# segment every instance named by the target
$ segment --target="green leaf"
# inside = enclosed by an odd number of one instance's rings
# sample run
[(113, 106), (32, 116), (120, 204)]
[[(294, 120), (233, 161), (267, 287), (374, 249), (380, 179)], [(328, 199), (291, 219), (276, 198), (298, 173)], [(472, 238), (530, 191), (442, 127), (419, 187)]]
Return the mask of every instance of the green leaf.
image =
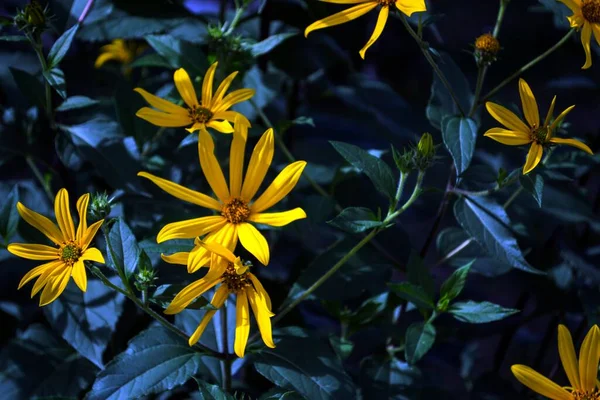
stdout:
[(331, 346), (335, 352), (342, 361), (346, 360), (352, 352), (354, 348), (354, 343), (347, 339), (339, 337), (331, 333), (329, 337), (329, 342)]
[(457, 302), (451, 305), (447, 312), (451, 313), (457, 320), (464, 322), (476, 324), (487, 323), (504, 319), (519, 312), (517, 309), (505, 308), (499, 305), (485, 301), (483, 302), (468, 301), (464, 302)]
[(294, 391), (285, 390), (280, 388), (273, 388), (259, 397), (258, 400), (305, 400), (305, 398)]
[(370, 154), (366, 151), (356, 146), (344, 142), (329, 141), (340, 155), (353, 166), (367, 175), (378, 191), (388, 197), (389, 200), (394, 199), (396, 187), (394, 176), (390, 167), (382, 160)]
[(254, 44), (246, 45), (250, 50), (253, 56), (256, 57), (267, 54), (268, 53), (287, 39), (297, 34), (297, 32), (290, 32), (286, 33), (280, 33), (270, 36), (266, 39)]
[(91, 390), (86, 397), (89, 400), (110, 400), (135, 398), (172, 389), (183, 384), (200, 370), (202, 364), (201, 353), (190, 347), (184, 339), (160, 326), (153, 326), (132, 339), (129, 343), (127, 350), (113, 359), (98, 376)]
[(203, 400), (235, 400), (235, 398), (222, 390), (219, 386), (210, 384), (204, 381), (199, 380), (195, 377), (193, 377), (197, 384), (198, 384), (200, 397)]
[(333, 219), (326, 222), (329, 224), (347, 232), (352, 233), (360, 233), (377, 227), (382, 226), (382, 222), (378, 220), (377, 216), (368, 208), (360, 207), (350, 207), (345, 209)]
[[(166, 284), (158, 286), (152, 295), (150, 300), (154, 303), (166, 309), (168, 305), (173, 299), (181, 290), (188, 285), (182, 284)], [(196, 309), (207, 308), (215, 309), (210, 303), (204, 296), (200, 296), (185, 308), (190, 309)], [(144, 254), (143, 249), (141, 254)]]
[(454, 271), (446, 280), (442, 285), (440, 289), (440, 298), (449, 301), (451, 301), (457, 297), (461, 293), (464, 288), (468, 274), (473, 263), (473, 260), (466, 265)]
[(62, 34), (56, 41), (50, 50), (47, 61), (49, 70), (54, 69), (62, 60), (66, 54), (70, 47), (79, 27), (79, 24), (76, 24)]
[(490, 256), (513, 267), (530, 273), (543, 274), (544, 272), (534, 268), (525, 260), (516, 240), (509, 229), (510, 221), (503, 207), (496, 203), (493, 199), (485, 197), (478, 197), (477, 201), (470, 199), (462, 198), (457, 201), (454, 206), (454, 213), (457, 220), (460, 224), (486, 251)]
[(24, 41), (28, 41), (28, 39), (24, 36), (14, 35), (10, 35), (8, 36), (0, 36), (0, 41), (17, 42)]
[(434, 280), (429, 270), (425, 265), (423, 261), (417, 253), (413, 250), (411, 250), (407, 266), (407, 278), (409, 282), (416, 286), (421, 288), (429, 298), (433, 299), (436, 293)]
[[(388, 293), (384, 292), (368, 299), (364, 301), (358, 309), (351, 315), (350, 320), (351, 324), (360, 326), (368, 323), (375, 319), (378, 315), (384, 311), (387, 304), (388, 297)], [(353, 330), (357, 330), (357, 326), (353, 326)]]
[(390, 289), (397, 295), (403, 299), (412, 303), (416, 306), (421, 309), (428, 309), (430, 310), (435, 308), (435, 306), (432, 298), (420, 287), (408, 282), (404, 282), (397, 284), (389, 284)]
[(133, 63), (129, 64), (129, 68), (151, 67), (164, 68), (168, 69), (173, 66), (162, 56), (159, 54), (153, 53), (151, 54), (145, 55), (135, 60)]
[(89, 98), (85, 96), (73, 96), (69, 97), (55, 109), (58, 112), (69, 111), (88, 107), (93, 106), (99, 104), (99, 101)]
[(56, 67), (48, 71), (43, 71), (43, 75), (46, 80), (64, 100), (67, 96), (66, 89), (66, 85), (64, 73), (61, 69)]
[(420, 322), (414, 323), (409, 326), (406, 332), (405, 339), (405, 356), (408, 363), (412, 365), (418, 362), (431, 348), (435, 342), (436, 330), (434, 326), (431, 323)]
[(108, 235), (107, 252), (107, 265), (129, 280), (136, 270), (139, 262), (142, 250), (138, 246), (136, 238), (127, 224), (123, 220), (119, 218), (112, 226)]
[(10, 67), (8, 67), (20, 91), (31, 104), (36, 106), (42, 110), (45, 108), (45, 92), (44, 85), (33, 75), (26, 71)]
[(18, 185), (14, 185), (7, 197), (3, 197), (3, 201), (0, 207), (0, 234), (6, 244), (16, 232), (19, 219), (19, 214), (16, 206), (19, 199), (19, 189)]
[(183, 40), (176, 39), (169, 35), (150, 35), (145, 38), (150, 46), (168, 62), (173, 69), (184, 68), (188, 73), (192, 80), (197, 76), (202, 76), (208, 67), (208, 63), (206, 58), (199, 46), (190, 43)]
[(600, 220), (592, 208), (592, 203), (581, 192), (581, 191), (572, 185), (566, 184), (546, 184), (544, 188), (544, 206), (541, 211), (561, 221), (569, 223), (589, 223), (591, 228), (596, 232), (600, 232)]
[(478, 127), (475, 121), (469, 118), (463, 118), (456, 116), (444, 118), (442, 122), (442, 135), (444, 143), (453, 158), (457, 173), (460, 176), (470, 165), (475, 149)]
[(537, 173), (534, 171), (526, 175), (520, 174), (519, 179), (521, 185), (527, 192), (531, 194), (540, 207), (542, 207), (542, 199), (544, 188), (544, 180), (542, 175)]
[(422, 398), (421, 396), (414, 397), (410, 396), (408, 391), (412, 387), (417, 387), (421, 380), (422, 375), (418, 368), (396, 358), (387, 356), (374, 355), (366, 358), (361, 362), (360, 381), (364, 399), (397, 399)]

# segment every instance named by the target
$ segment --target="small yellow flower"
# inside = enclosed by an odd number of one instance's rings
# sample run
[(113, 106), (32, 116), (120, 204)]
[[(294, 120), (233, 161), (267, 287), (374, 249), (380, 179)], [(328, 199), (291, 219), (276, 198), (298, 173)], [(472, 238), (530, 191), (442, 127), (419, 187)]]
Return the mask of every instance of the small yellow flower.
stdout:
[(586, 56), (586, 61), (582, 69), (586, 69), (592, 66), (591, 47), (592, 32), (599, 46), (600, 44), (600, 0), (559, 0), (572, 10), (574, 14), (571, 16), (567, 17), (572, 28), (581, 29), (581, 40)]
[(502, 106), (491, 102), (486, 102), (486, 107), (491, 116), (507, 128), (493, 128), (487, 131), (484, 135), (503, 144), (515, 146), (531, 144), (523, 170), (523, 174), (527, 174), (535, 168), (541, 160), (544, 148), (554, 144), (563, 144), (575, 147), (588, 153), (593, 154), (590, 148), (579, 140), (553, 137), (553, 133), (565, 117), (575, 106), (570, 106), (565, 110), (552, 122), (556, 96), (553, 99), (545, 120), (542, 125), (540, 122), (538, 106), (534, 96), (529, 86), (524, 80), (519, 79), (519, 89), (523, 110), (527, 124), (517, 117), (514, 113)]
[(571, 387), (562, 387), (525, 365), (513, 365), (511, 369), (516, 378), (523, 384), (535, 392), (554, 400), (600, 400), (600, 392), (597, 387), (597, 374), (600, 355), (600, 330), (596, 324), (590, 329), (581, 346), (579, 354), (579, 360), (577, 360), (571, 335), (565, 325), (559, 325), (558, 332), (558, 348), (561, 361)]
[(87, 287), (87, 279), (84, 262), (86, 260), (104, 263), (104, 259), (99, 249), (88, 247), (102, 224), (103, 220), (97, 222), (88, 227), (86, 218), (89, 199), (89, 194), (82, 195), (77, 202), (77, 208), (79, 215), (79, 224), (76, 231), (70, 211), (68, 192), (62, 188), (56, 195), (54, 206), (58, 227), (47, 218), (29, 209), (19, 202), (17, 206), (18, 212), (25, 221), (48, 237), (57, 247), (35, 244), (21, 244), (13, 243), (8, 246), (8, 251), (17, 256), (33, 260), (44, 260), (48, 262), (29, 271), (22, 279), (19, 285), (19, 289), (32, 279), (39, 277), (33, 287), (31, 297), (35, 295), (43, 288), (40, 300), (40, 306), (46, 305), (54, 301), (65, 289), (71, 276), (80, 289), (85, 292)]
[[(200, 163), (203, 173), (217, 198), (214, 198), (145, 172), (138, 173), (138, 175), (149, 179), (166, 192), (184, 201), (217, 211), (218, 215), (203, 217), (168, 224), (158, 233), (157, 243), (172, 239), (191, 238), (206, 235), (204, 242), (216, 242), (233, 251), (238, 241), (264, 265), (268, 264), (270, 256), (268, 244), (264, 237), (250, 222), (280, 227), (299, 219), (306, 218), (305, 212), (300, 208), (282, 212), (268, 213), (264, 212), (282, 200), (296, 185), (306, 164), (306, 161), (297, 161), (284, 168), (260, 197), (252, 202), (268, 171), (274, 154), (274, 138), (272, 129), (267, 130), (258, 142), (250, 159), (244, 180), (242, 177), (244, 155), (248, 126), (240, 122), (235, 122), (236, 130), (231, 144), (229, 173), (230, 177), (228, 186), (219, 163), (214, 154), (214, 143), (210, 134), (201, 129), (198, 145)], [(205, 248), (197, 245), (190, 253), (176, 253), (170, 256), (162, 256), (166, 262), (187, 265), (190, 273), (208, 264), (209, 256)]]
[(234, 121), (236, 117), (240, 117), (249, 125), (247, 119), (237, 112), (228, 110), (234, 105), (249, 99), (254, 95), (255, 91), (251, 89), (242, 89), (236, 90), (225, 96), (225, 94), (238, 72), (233, 72), (222, 82), (213, 95), (213, 80), (218, 63), (214, 62), (208, 70), (203, 80), (201, 101), (199, 103), (194, 87), (188, 74), (182, 67), (174, 73), (175, 86), (188, 108), (184, 108), (153, 95), (141, 88), (136, 88), (135, 91), (141, 94), (148, 103), (157, 110), (146, 107), (139, 110), (135, 115), (157, 126), (168, 127), (180, 127), (193, 125), (185, 129), (192, 132), (208, 127), (212, 128), (222, 133), (232, 133), (234, 130), (230, 123)]
[(355, 19), (367, 13), (380, 5), (381, 7), (373, 34), (366, 44), (360, 51), (361, 58), (365, 59), (365, 54), (369, 47), (374, 44), (381, 34), (388, 19), (390, 6), (395, 5), (398, 9), (409, 17), (415, 12), (419, 12), (426, 11), (425, 0), (320, 0), (325, 2), (341, 4), (359, 4), (321, 20), (316, 21), (305, 29), (305, 38), (312, 31), (342, 24)]
[(102, 46), (100, 50), (100, 54), (95, 62), (95, 68), (101, 68), (107, 61), (115, 61), (121, 63), (124, 67), (127, 74), (131, 70), (127, 67), (146, 49), (146, 46), (134, 41), (119, 39), (115, 39), (109, 44)]
[[(250, 328), (250, 308), (252, 310), (257, 322), (259, 330), (265, 345), (271, 348), (275, 347), (272, 337), (272, 330), (270, 318), (275, 315), (271, 312), (271, 299), (256, 276), (248, 271), (248, 265), (244, 265), (231, 251), (217, 243), (200, 243), (203, 247), (211, 253), (211, 273), (187, 286), (178, 293), (165, 311), (166, 314), (175, 314), (182, 311), (197, 298), (213, 287), (220, 284), (211, 301), (212, 306), (218, 309), (223, 306), (230, 294), (236, 294), (236, 320), (234, 350), (239, 357), (243, 358), (248, 339)], [(208, 310), (195, 331), (189, 339), (189, 346), (193, 345), (198, 341), (214, 314), (217, 310)]]

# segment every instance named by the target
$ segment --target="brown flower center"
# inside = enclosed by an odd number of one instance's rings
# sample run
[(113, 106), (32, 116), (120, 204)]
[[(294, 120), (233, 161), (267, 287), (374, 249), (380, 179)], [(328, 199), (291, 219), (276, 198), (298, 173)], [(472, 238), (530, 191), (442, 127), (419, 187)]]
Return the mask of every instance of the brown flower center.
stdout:
[(541, 145), (545, 145), (546, 144), (549, 131), (549, 127), (547, 126), (541, 126), (539, 127), (535, 126), (531, 128), (530, 135), (531, 140)]
[(204, 107), (200, 106), (194, 106), (188, 110), (190, 119), (195, 123), (206, 123), (210, 121), (214, 114), (208, 109)]
[(381, 6), (388, 7), (394, 5), (396, 2), (396, 0), (378, 0), (378, 1)]
[(252, 286), (252, 280), (248, 277), (248, 273), (246, 272), (242, 274), (237, 274), (233, 263), (228, 263), (226, 270), (222, 276), (222, 283), (226, 285), (229, 291), (236, 294), (244, 290), (248, 287)]
[(493, 55), (497, 54), (500, 50), (500, 44), (498, 40), (490, 33), (486, 33), (478, 37), (475, 42), (475, 46), (476, 50), (482, 52), (487, 53)]
[(59, 250), (59, 256), (64, 263), (71, 265), (77, 261), (78, 261), (82, 254), (82, 251), (80, 247), (72, 241), (70, 241), (62, 246)]
[(591, 23), (596, 24), (600, 24), (600, 0), (583, 0), (581, 8), (582, 12), (584, 18)]
[(582, 390), (575, 390), (571, 393), (573, 397), (574, 400), (600, 400), (600, 393), (598, 389), (594, 389), (590, 392)]
[(249, 217), (251, 213), (250, 209), (245, 201), (239, 198), (234, 198), (227, 203), (223, 208), (221, 212), (221, 215), (226, 218), (229, 223), (235, 224), (239, 224), (245, 222)]

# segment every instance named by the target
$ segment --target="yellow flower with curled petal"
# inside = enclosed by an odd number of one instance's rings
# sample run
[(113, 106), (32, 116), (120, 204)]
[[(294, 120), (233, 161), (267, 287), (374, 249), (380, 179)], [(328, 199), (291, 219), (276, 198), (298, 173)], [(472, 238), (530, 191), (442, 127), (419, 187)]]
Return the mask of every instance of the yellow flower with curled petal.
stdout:
[(540, 122), (538, 106), (534, 96), (529, 86), (524, 79), (519, 79), (519, 89), (523, 110), (527, 123), (524, 122), (512, 112), (504, 107), (491, 102), (486, 102), (486, 107), (491, 116), (507, 128), (493, 128), (487, 131), (484, 135), (503, 144), (515, 146), (531, 144), (522, 173), (527, 174), (535, 168), (541, 160), (544, 148), (552, 145), (563, 144), (575, 147), (588, 153), (593, 154), (590, 148), (579, 140), (553, 137), (554, 132), (565, 117), (575, 106), (570, 106), (552, 121), (556, 96), (553, 99), (544, 122)]
[[(243, 358), (248, 339), (250, 328), (250, 308), (253, 312), (262, 338), (265, 345), (271, 348), (275, 347), (272, 337), (272, 328), (270, 318), (274, 315), (271, 310), (271, 299), (256, 276), (249, 271), (249, 266), (245, 264), (228, 249), (215, 242), (211, 243), (200, 243), (205, 249), (211, 253), (211, 272), (204, 277), (188, 285), (179, 292), (164, 312), (168, 314), (176, 314), (182, 311), (197, 298), (213, 287), (220, 285), (216, 290), (210, 304), (217, 309), (223, 306), (230, 294), (236, 294), (236, 320), (234, 350), (239, 357)], [(198, 341), (214, 314), (217, 310), (208, 310), (195, 331), (189, 339), (189, 346), (193, 345)]]
[(236, 117), (242, 118), (246, 124), (250, 124), (241, 113), (229, 110), (234, 105), (249, 99), (254, 95), (255, 91), (251, 89), (239, 89), (225, 95), (238, 71), (234, 72), (225, 79), (213, 94), (213, 83), (215, 73), (218, 63), (214, 62), (211, 66), (204, 77), (200, 102), (198, 99), (192, 82), (187, 72), (182, 67), (174, 73), (175, 86), (188, 108), (182, 107), (149, 93), (140, 87), (135, 89), (154, 109), (147, 107), (141, 108), (135, 115), (157, 126), (166, 127), (182, 127), (192, 125), (185, 130), (192, 132), (209, 127), (223, 133), (232, 133), (234, 130), (230, 123), (234, 121)]
[(100, 54), (97, 58), (94, 65), (95, 68), (101, 68), (107, 61), (116, 61), (123, 64), (126, 73), (130, 72), (128, 65), (131, 63), (148, 47), (135, 41), (116, 39), (109, 44), (105, 45), (100, 48)]
[(597, 386), (597, 375), (600, 356), (600, 330), (597, 325), (593, 326), (584, 339), (579, 352), (579, 360), (577, 360), (571, 335), (565, 325), (559, 325), (558, 332), (558, 348), (561, 361), (571, 387), (562, 387), (525, 365), (513, 365), (511, 369), (516, 378), (523, 384), (535, 392), (554, 400), (600, 400), (600, 391)]
[(375, 43), (383, 31), (389, 15), (390, 7), (394, 4), (398, 10), (410, 17), (415, 12), (419, 12), (426, 11), (426, 7), (425, 0), (320, 0), (326, 2), (340, 4), (357, 4), (357, 5), (323, 19), (315, 22), (305, 29), (305, 38), (311, 32), (317, 30), (342, 24), (355, 19), (369, 12), (378, 6), (381, 6), (375, 28), (370, 38), (363, 48), (359, 52), (361, 58), (365, 59), (365, 54), (369, 47)]
[[(242, 179), (244, 156), (248, 126), (238, 120), (235, 124), (236, 130), (233, 137), (230, 151), (229, 182), (228, 186), (218, 161), (215, 156), (213, 139), (207, 131), (201, 130), (198, 145), (200, 164), (205, 177), (216, 196), (214, 198), (145, 172), (138, 173), (138, 175), (149, 179), (166, 192), (182, 200), (216, 211), (218, 215), (197, 218), (168, 224), (162, 228), (157, 237), (157, 243), (172, 239), (195, 238), (205, 235), (204, 242), (216, 242), (233, 251), (238, 241), (264, 265), (269, 264), (270, 252), (266, 239), (250, 222), (278, 227), (286, 225), (296, 220), (306, 218), (306, 213), (300, 208), (282, 212), (266, 213), (266, 211), (287, 196), (297, 183), (306, 165), (306, 161), (297, 161), (284, 168), (261, 196), (253, 200), (265, 177), (272, 161), (274, 153), (274, 137), (272, 129), (268, 129), (259, 140), (252, 153), (244, 179)], [(197, 245), (190, 253), (176, 253), (170, 256), (162, 255), (166, 262), (186, 265), (191, 273), (208, 264), (209, 256), (205, 248)]]
[(97, 222), (88, 227), (86, 218), (89, 199), (89, 194), (82, 195), (77, 202), (77, 208), (79, 215), (79, 223), (76, 231), (70, 211), (68, 192), (62, 188), (56, 195), (54, 206), (58, 227), (47, 218), (29, 209), (19, 202), (17, 209), (22, 218), (29, 224), (41, 232), (53, 242), (56, 247), (38, 244), (9, 244), (8, 251), (17, 256), (33, 260), (43, 260), (48, 262), (31, 270), (24, 276), (19, 284), (19, 289), (34, 278), (38, 277), (33, 287), (31, 297), (35, 296), (39, 291), (43, 289), (40, 299), (40, 306), (46, 305), (54, 301), (65, 289), (71, 276), (80, 289), (85, 292), (87, 287), (87, 279), (84, 262), (86, 260), (104, 263), (104, 258), (99, 250), (89, 246), (99, 228), (102, 224), (103, 220)]
[(574, 14), (571, 16), (567, 17), (572, 28), (581, 29), (581, 40), (586, 56), (586, 60), (582, 69), (586, 69), (592, 66), (591, 47), (591, 39), (593, 34), (598, 45), (600, 45), (600, 0), (559, 0), (567, 6)]

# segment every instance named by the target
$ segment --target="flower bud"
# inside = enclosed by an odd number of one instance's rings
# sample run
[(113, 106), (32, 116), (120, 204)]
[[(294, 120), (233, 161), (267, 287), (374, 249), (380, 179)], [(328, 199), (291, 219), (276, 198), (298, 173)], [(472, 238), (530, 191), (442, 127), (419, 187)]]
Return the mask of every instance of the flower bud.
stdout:
[(410, 150), (404, 149), (402, 154), (394, 147), (392, 145), (392, 154), (397, 167), (401, 173), (405, 173), (406, 174), (410, 172), (415, 169), (414, 160), (413, 162), (414, 156), (414, 151)]
[(418, 144), (418, 152), (421, 157), (433, 157), (435, 154), (435, 148), (433, 142), (433, 136), (429, 133), (424, 133), (421, 138)]
[(482, 35), (477, 38), (474, 45), (475, 49), (474, 55), (476, 61), (479, 66), (488, 66), (492, 64), (496, 59), (499, 52), (501, 48), (498, 39), (491, 34), (487, 33)]
[(92, 195), (92, 198), (89, 207), (89, 219), (92, 223), (106, 218), (110, 214), (112, 206), (109, 198), (106, 193), (97, 193)]
[(135, 287), (141, 292), (146, 291), (148, 288), (156, 286), (153, 282), (157, 280), (157, 271), (153, 267), (149, 258), (145, 251), (142, 250), (139, 256), (138, 261), (138, 271), (135, 276)]

